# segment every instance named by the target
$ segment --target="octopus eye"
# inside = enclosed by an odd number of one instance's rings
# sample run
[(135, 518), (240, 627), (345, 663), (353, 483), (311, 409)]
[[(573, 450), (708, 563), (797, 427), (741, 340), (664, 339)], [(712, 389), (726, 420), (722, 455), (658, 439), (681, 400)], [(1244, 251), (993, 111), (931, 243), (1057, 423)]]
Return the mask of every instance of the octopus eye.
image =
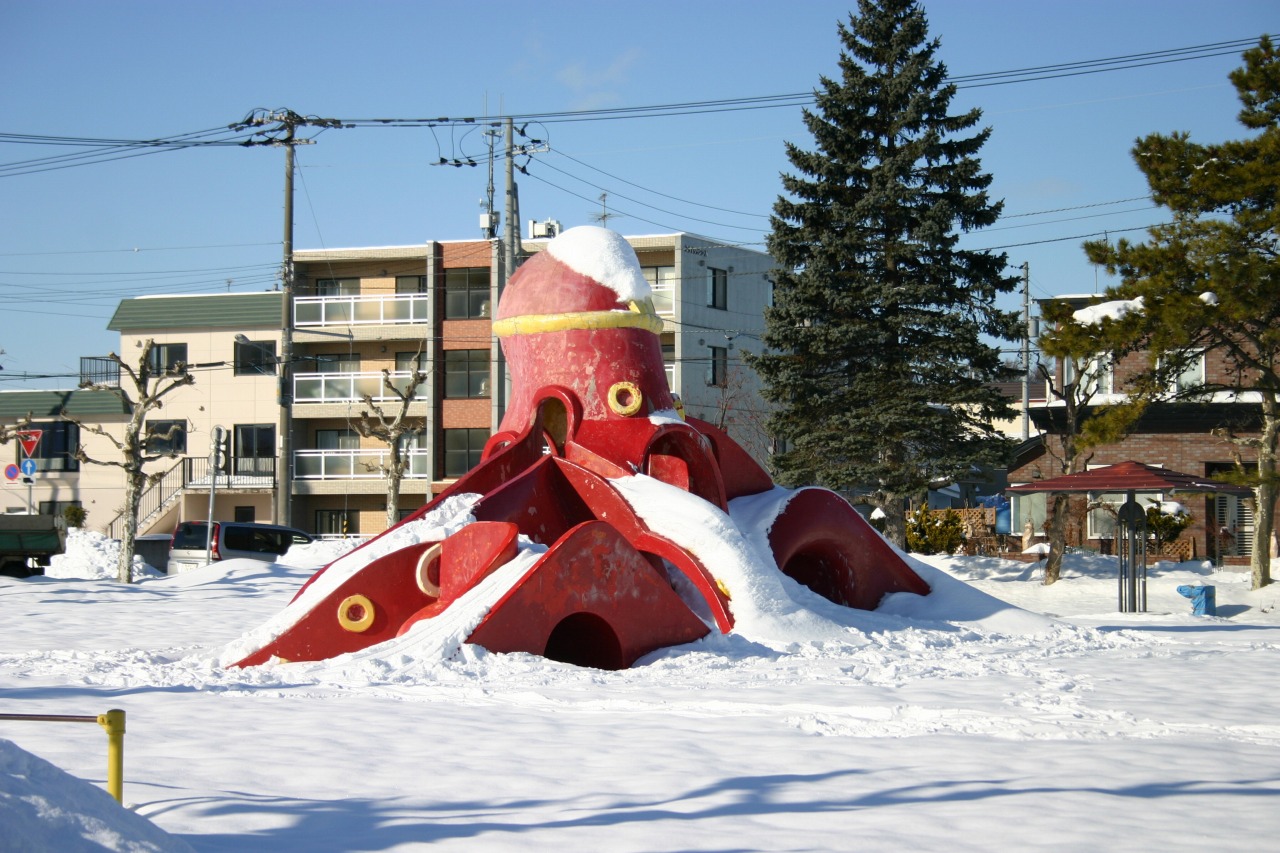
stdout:
[(608, 393), (608, 404), (611, 410), (620, 416), (629, 417), (635, 414), (640, 410), (643, 403), (643, 395), (637, 385), (627, 380), (613, 384)]

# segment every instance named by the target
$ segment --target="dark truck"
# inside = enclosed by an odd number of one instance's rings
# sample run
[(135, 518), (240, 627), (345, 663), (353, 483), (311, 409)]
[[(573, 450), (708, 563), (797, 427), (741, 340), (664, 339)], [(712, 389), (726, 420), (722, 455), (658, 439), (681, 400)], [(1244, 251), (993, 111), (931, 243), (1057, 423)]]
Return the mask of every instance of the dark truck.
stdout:
[(43, 574), (51, 556), (65, 552), (66, 524), (64, 517), (52, 515), (16, 515), (0, 514), (0, 575), (22, 578)]

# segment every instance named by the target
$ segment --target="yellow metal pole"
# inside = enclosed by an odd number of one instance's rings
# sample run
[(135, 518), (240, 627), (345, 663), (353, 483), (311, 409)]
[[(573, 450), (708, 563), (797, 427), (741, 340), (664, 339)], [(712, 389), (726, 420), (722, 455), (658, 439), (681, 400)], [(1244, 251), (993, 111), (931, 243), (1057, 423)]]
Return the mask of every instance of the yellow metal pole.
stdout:
[(108, 761), (107, 786), (108, 792), (123, 805), (123, 755), (126, 713), (122, 710), (114, 709), (96, 717), (98, 723), (108, 734)]

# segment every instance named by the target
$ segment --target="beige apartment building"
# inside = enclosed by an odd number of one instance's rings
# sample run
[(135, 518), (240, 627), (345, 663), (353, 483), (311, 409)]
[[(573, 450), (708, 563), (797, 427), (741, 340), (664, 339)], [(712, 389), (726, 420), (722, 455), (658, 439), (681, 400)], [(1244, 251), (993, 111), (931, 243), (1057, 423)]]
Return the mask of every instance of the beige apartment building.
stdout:
[[(502, 280), (500, 242), (479, 240), (295, 252), (289, 364), (282, 365), (285, 312), (282, 292), (138, 297), (122, 301), (107, 327), (120, 334), (119, 352), (127, 364), (151, 340), (154, 367), (184, 364), (196, 381), (173, 392), (147, 419), (175, 456), (150, 463), (149, 472), (162, 475), (143, 497), (138, 534), (169, 533), (178, 521), (208, 518), (212, 482), (214, 520), (278, 521), (320, 535), (373, 535), (386, 528), (386, 444), (360, 435), (356, 426), (369, 398), (390, 417), (402, 406), (384, 382), (404, 390), (417, 368), (427, 375), (406, 412), (423, 427), (406, 449), (410, 462), (400, 489), (399, 514), (408, 514), (478, 462), (485, 443), (503, 415), (506, 382), (501, 352), (489, 325)], [(665, 322), (662, 343), (668, 378), (688, 414), (722, 425), (761, 460), (769, 452), (756, 378), (742, 363), (743, 351), (759, 352), (772, 260), (762, 253), (682, 233), (630, 237)], [(120, 459), (108, 439), (75, 425), (67, 416), (119, 435), (129, 415), (117, 396), (106, 390), (0, 392), (0, 422), (12, 424), (27, 417), (43, 436), (33, 455), (38, 469), (30, 484), (8, 479), (4, 511), (58, 513), (69, 503), (85, 507), (88, 527), (118, 535), (124, 483), (118, 468), (79, 462), (73, 455), (79, 445), (94, 459)], [(120, 381), (113, 362), (89, 355), (81, 360), (83, 379), (107, 385)], [(210, 450), (217, 426), (225, 431), (226, 462), (211, 476)], [(288, 517), (277, 519), (277, 489), (288, 482)], [(529, 240), (525, 252), (541, 251), (546, 241)], [(14, 444), (7, 452), (19, 463), (24, 452)]]

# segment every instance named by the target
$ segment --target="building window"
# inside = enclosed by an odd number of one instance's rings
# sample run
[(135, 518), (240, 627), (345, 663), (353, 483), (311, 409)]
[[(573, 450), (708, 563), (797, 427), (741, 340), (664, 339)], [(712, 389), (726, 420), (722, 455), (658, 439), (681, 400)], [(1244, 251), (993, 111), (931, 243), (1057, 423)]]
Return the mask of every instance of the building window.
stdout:
[(444, 397), (453, 399), (484, 398), (489, 397), (489, 374), (490, 354), (489, 350), (447, 350), (445, 354), (445, 384)]
[(42, 435), (31, 457), (37, 464), (37, 471), (59, 471), (72, 472), (80, 470), (80, 462), (76, 459), (75, 454), (79, 447), (79, 426), (71, 422), (59, 421), (48, 423), (31, 423), (29, 429), (42, 431)]
[(320, 296), (347, 296), (360, 295), (360, 278), (327, 278), (325, 279), (317, 279), (315, 283), (315, 295)]
[(449, 478), (460, 477), (476, 466), (480, 461), (484, 447), (490, 435), (489, 429), (444, 429), (444, 477)]
[(276, 436), (276, 427), (270, 424), (239, 424), (234, 426), (233, 473), (239, 475), (271, 475), (275, 472)]
[(726, 269), (709, 268), (707, 306), (719, 309), (727, 309), (727, 283), (728, 273)]
[(78, 500), (70, 500), (66, 501), (39, 501), (39, 515), (46, 515), (63, 516), (65, 510), (69, 507), (81, 507), (82, 503)]
[(728, 378), (728, 351), (726, 347), (708, 347), (710, 355), (710, 363), (707, 376), (707, 382), (708, 386), (726, 387)]
[[(1113, 393), (1114, 381), (1114, 371), (1110, 356), (1101, 355), (1091, 358), (1084, 367), (1081, 382), (1086, 383), (1087, 396), (1091, 397), (1096, 394), (1109, 395)], [(1071, 359), (1064, 359), (1063, 364), (1063, 381), (1064, 387), (1076, 381), (1075, 361)]]
[(407, 372), (420, 371), (424, 373), (429, 373), (430, 361), (428, 353), (422, 352), (405, 352), (396, 352), (395, 359), (396, 363), (395, 370), (399, 372)]
[(160, 454), (181, 455), (187, 453), (187, 432), (185, 420), (159, 420), (147, 422), (145, 427), (144, 444), (146, 452), (154, 454)]
[(340, 429), (316, 429), (315, 448), (319, 450), (351, 450), (359, 448), (359, 435), (355, 430), (348, 428)]
[(330, 354), (316, 354), (306, 357), (302, 364), (311, 369), (307, 372), (332, 373), (357, 373), (361, 371), (361, 358), (359, 354), (351, 353), (334, 353)]
[(256, 508), (252, 505), (238, 505), (233, 508), (234, 521), (241, 523), (252, 523), (256, 521)]
[(395, 280), (395, 289), (398, 294), (428, 293), (427, 277), (424, 275), (417, 275), (415, 276), (397, 276)]
[(445, 320), (488, 318), (490, 314), (490, 270), (486, 267), (480, 268), (445, 269)]
[(1206, 378), (1204, 353), (1202, 352), (1193, 356), (1178, 375), (1171, 379), (1168, 391), (1172, 394), (1184, 393), (1192, 389), (1200, 388), (1204, 385)]
[(256, 341), (251, 340), (244, 342), (236, 341), (234, 353), (234, 375), (275, 375), (277, 359), (276, 354), (276, 342), (272, 340)]
[(167, 373), (175, 371), (180, 365), (184, 366), (188, 363), (187, 343), (158, 343), (153, 345), (148, 358), (148, 366), (153, 373)]
[(355, 511), (343, 509), (333, 509), (331, 510), (317, 510), (315, 516), (315, 531), (318, 536), (345, 536), (359, 533), (358, 515)]

